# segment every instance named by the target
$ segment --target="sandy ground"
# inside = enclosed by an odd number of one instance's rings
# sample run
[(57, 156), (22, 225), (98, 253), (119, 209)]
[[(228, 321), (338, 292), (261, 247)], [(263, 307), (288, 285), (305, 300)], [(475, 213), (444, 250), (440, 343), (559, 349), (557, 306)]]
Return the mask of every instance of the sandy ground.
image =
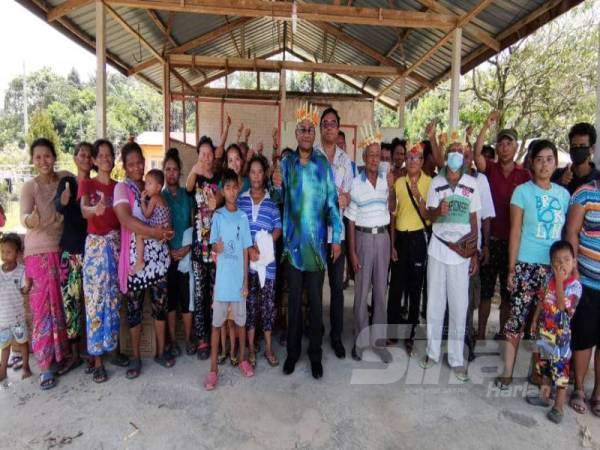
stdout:
[[(600, 440), (600, 419), (588, 414), (580, 416), (567, 407), (563, 424), (558, 426), (546, 420), (544, 409), (530, 406), (523, 399), (527, 386), (524, 380), (515, 382), (516, 389), (502, 395), (491, 387), (491, 382), (501, 364), (496, 342), (486, 342), (478, 347), (479, 356), (469, 370), (472, 381), (466, 384), (458, 384), (444, 363), (425, 372), (416, 364), (424, 352), (424, 341), (417, 343), (417, 356), (409, 359), (402, 348), (391, 348), (395, 360), (388, 366), (379, 363), (371, 352), (365, 352), (363, 362), (355, 362), (350, 357), (352, 288), (346, 294), (345, 342), (348, 354), (345, 360), (337, 360), (326, 337), (324, 341), (324, 378), (318, 381), (311, 378), (308, 360), (304, 354), (292, 376), (284, 376), (280, 368), (270, 368), (263, 358), (259, 358), (255, 377), (248, 379), (229, 364), (222, 366), (218, 389), (212, 392), (203, 391), (202, 382), (210, 363), (186, 356), (179, 358), (174, 369), (165, 369), (145, 359), (142, 376), (133, 382), (125, 378), (125, 369), (107, 365), (110, 381), (98, 386), (80, 369), (60, 379), (58, 387), (45, 393), (39, 390), (37, 376), (22, 382), (19, 373), (9, 370), (9, 380), (0, 389), (0, 448), (63, 448), (102, 449), (267, 448), (282, 449), (293, 448), (378, 449), (382, 448), (457, 449), (566, 449), (581, 448), (581, 429), (586, 426), (594, 439)], [(282, 362), (286, 351), (277, 345), (276, 349)], [(529, 355), (526, 350), (523, 359), (526, 363)], [(324, 316), (329, 317), (327, 307)]]

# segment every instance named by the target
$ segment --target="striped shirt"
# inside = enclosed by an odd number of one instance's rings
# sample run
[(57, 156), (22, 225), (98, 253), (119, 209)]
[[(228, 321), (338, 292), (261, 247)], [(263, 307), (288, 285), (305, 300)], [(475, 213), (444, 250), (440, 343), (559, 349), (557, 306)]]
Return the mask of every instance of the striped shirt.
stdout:
[(21, 293), (21, 288), (25, 286), (25, 270), (23, 264), (18, 264), (11, 272), (4, 272), (0, 266), (0, 330), (13, 326), (19, 323), (24, 323), (25, 317), (25, 313), (23, 297)]
[[(239, 196), (237, 204), (239, 209), (247, 215), (249, 223), (252, 240), (255, 244), (255, 236), (258, 231), (264, 230), (271, 234), (276, 229), (282, 229), (279, 207), (271, 200), (268, 192), (266, 192), (264, 197), (259, 204), (254, 204), (249, 190)], [(266, 279), (274, 280), (276, 276), (276, 262), (272, 261), (266, 268)], [(254, 270), (249, 269), (251, 273)]]
[(571, 200), (571, 205), (577, 204), (582, 206), (585, 210), (583, 224), (579, 234), (578, 263), (581, 283), (585, 286), (595, 290), (600, 290), (600, 185), (597, 180), (593, 182), (585, 185), (576, 190)]
[(353, 180), (350, 195), (351, 199), (348, 207), (345, 212), (345, 216), (357, 226), (370, 228), (375, 227), (387, 226), (390, 222), (390, 215), (388, 205), (389, 190), (386, 178), (382, 172), (377, 177), (375, 188), (368, 179), (365, 172), (363, 172)]

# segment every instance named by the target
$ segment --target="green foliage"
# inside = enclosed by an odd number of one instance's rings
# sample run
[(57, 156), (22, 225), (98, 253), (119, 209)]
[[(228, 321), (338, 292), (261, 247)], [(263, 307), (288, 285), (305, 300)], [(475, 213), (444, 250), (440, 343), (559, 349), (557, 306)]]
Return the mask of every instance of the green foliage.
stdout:
[(30, 120), (29, 127), (26, 138), (26, 143), (29, 147), (34, 140), (43, 137), (49, 139), (54, 145), (58, 154), (61, 150), (61, 141), (59, 136), (55, 129), (51, 118), (47, 111), (42, 109), (38, 109), (33, 114)]

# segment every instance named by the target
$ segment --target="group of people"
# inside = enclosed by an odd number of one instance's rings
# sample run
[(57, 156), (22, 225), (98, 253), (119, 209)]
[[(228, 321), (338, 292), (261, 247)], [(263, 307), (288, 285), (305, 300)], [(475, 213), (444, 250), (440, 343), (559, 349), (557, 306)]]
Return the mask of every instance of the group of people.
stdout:
[[(470, 142), (471, 130), (438, 134), (434, 123), (426, 126), (426, 139), (412, 146), (399, 139), (383, 144), (381, 133), (369, 126), (362, 127), (362, 168), (348, 156), (339, 113), (330, 107), (319, 113), (306, 103), (297, 112), (296, 149), (279, 150), (274, 131), (272, 161), (262, 155), (262, 148), (251, 149), (241, 137), (225, 148), (231, 121), (228, 117), (217, 147), (205, 136), (197, 144), (198, 159), (181, 187), (182, 164), (177, 149), (167, 151), (162, 169), (145, 172), (142, 149), (132, 140), (119, 150), (126, 178), (118, 183), (110, 177), (115, 165), (115, 150), (108, 140), (79, 144), (74, 153), (77, 175), (55, 171), (56, 154), (53, 144), (43, 137), (30, 144), (31, 157), (37, 176), (24, 184), (20, 196), (21, 221), (26, 230), (24, 239), (5, 233), (0, 242), (3, 265), (0, 274), (0, 380), (6, 377), (7, 366), (22, 367), (24, 376), (31, 374), (28, 364), (28, 333), (20, 295), (28, 294), (32, 316), (31, 345), (41, 371), (41, 389), (55, 387), (57, 378), (84, 363), (81, 353), (84, 341), (89, 372), (96, 383), (108, 380), (104, 359), (127, 368), (127, 379), (141, 375), (140, 338), (144, 300), (149, 297), (156, 338), (155, 362), (169, 369), (182, 352), (176, 340), (176, 312), (182, 313), (186, 354), (212, 360), (203, 384), (208, 391), (217, 387), (219, 366), (228, 359), (247, 377), (253, 376), (257, 360), (259, 334), (264, 336), (264, 359), (273, 367), (280, 364), (272, 344), (277, 312), (285, 316), (283, 373), (292, 374), (301, 355), (303, 334), (308, 337), (308, 354), (313, 378), (322, 378), (323, 288), (326, 270), (330, 289), (330, 344), (337, 358), (347, 356), (342, 342), (345, 278), (354, 278), (352, 359), (359, 360), (368, 347), (386, 364), (393, 358), (386, 347), (402, 341), (408, 355), (413, 357), (416, 332), (422, 317), (426, 320), (427, 348), (419, 363), (424, 370), (441, 362), (442, 342), (447, 339), (448, 364), (459, 381), (469, 381), (466, 360), (473, 360), (476, 340), (484, 340), (497, 279), (500, 285), (500, 328), (494, 338), (505, 341), (504, 373), (494, 381), (501, 390), (510, 387), (517, 348), (524, 335), (536, 338), (535, 372), (541, 379), (540, 395), (526, 397), (529, 403), (550, 407), (551, 384), (557, 388), (548, 418), (560, 423), (572, 368), (575, 384), (569, 403), (580, 414), (587, 410), (583, 384), (592, 352), (600, 337), (600, 241), (597, 230), (600, 196), (599, 173), (591, 161), (597, 133), (591, 124), (579, 123), (568, 132), (572, 164), (557, 170), (558, 150), (552, 142), (542, 139), (531, 142), (523, 166), (515, 161), (519, 138), (513, 128), (498, 131), (494, 148), (483, 143), (499, 115), (491, 112), (474, 143)], [(122, 303), (129, 332), (131, 356), (126, 358), (119, 349)], [(596, 373), (595, 386), (589, 402), (593, 414), (600, 415), (600, 373)], [(22, 354), (9, 360), (10, 344), (20, 344)], [(600, 353), (595, 352), (595, 365), (600, 368)], [(316, 131), (320, 131), (320, 146), (315, 146)], [(477, 330), (472, 324), (477, 309)]]

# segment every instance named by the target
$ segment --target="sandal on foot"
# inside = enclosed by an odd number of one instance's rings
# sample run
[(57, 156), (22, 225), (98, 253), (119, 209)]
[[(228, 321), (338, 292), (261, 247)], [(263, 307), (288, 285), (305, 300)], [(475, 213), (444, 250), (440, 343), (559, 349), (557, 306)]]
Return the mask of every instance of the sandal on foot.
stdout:
[(116, 366), (121, 367), (128, 367), (130, 363), (130, 359), (125, 355), (121, 353), (115, 353), (113, 357), (111, 358), (110, 363)]
[(239, 358), (236, 356), (231, 356), (230, 359), (231, 364), (233, 367), (237, 367), (239, 364)]
[(58, 370), (57, 375), (59, 376), (63, 376), (70, 372), (72, 370), (82, 365), (84, 361), (81, 357), (76, 360), (72, 360), (60, 369)]
[(40, 388), (43, 390), (47, 390), (51, 389), (55, 387), (57, 383), (54, 374), (51, 372), (45, 372), (40, 375)]
[(197, 351), (197, 355), (198, 359), (203, 360), (207, 360), (210, 356), (210, 348), (208, 344), (206, 343), (202, 343), (198, 345)]
[(596, 416), (600, 417), (600, 398), (596, 397), (592, 397), (591, 399), (590, 397), (590, 406), (592, 413)]
[(453, 366), (452, 371), (457, 380), (458, 380), (464, 383), (468, 382), (470, 379), (468, 375), (467, 370), (462, 366), (457, 366), (459, 367), (454, 367)]
[(23, 361), (22, 356), (18, 355), (13, 355), (9, 361), (7, 367), (11, 368), (12, 367), (14, 371), (17, 371), (21, 369), (23, 365)]
[(187, 355), (190, 356), (194, 355), (196, 352), (196, 347), (193, 343), (189, 342), (187, 342), (185, 346), (186, 352)]
[(137, 378), (141, 374), (141, 370), (142, 364), (141, 360), (131, 360), (129, 366), (131, 367), (127, 370), (126, 374), (126, 378), (129, 379), (133, 379)]
[(571, 395), (569, 402), (570, 407), (579, 414), (585, 414), (587, 411), (587, 407), (585, 399), (585, 395), (583, 391), (578, 390), (574, 390)]
[(547, 414), (548, 419), (556, 424), (560, 424), (562, 421), (564, 416), (563, 412), (555, 408), (552, 408)]
[(423, 369), (425, 369), (425, 370), (430, 368), (437, 364), (437, 362), (431, 359), (427, 356), (426, 356), (419, 362), (419, 366)]
[(94, 367), (93, 376), (93, 381), (96, 383), (102, 383), (108, 380), (107, 374), (105, 369), (103, 365), (102, 366), (95, 368)]
[(154, 361), (158, 364), (162, 366), (162, 367), (169, 368), (173, 367), (175, 363), (175, 361), (172, 357), (170, 353), (169, 355), (165, 350), (162, 355), (154, 357)]
[(207, 375), (205, 379), (204, 384), (205, 390), (210, 391), (216, 388), (218, 380), (218, 376), (216, 371), (210, 371)]
[(239, 365), (239, 368), (242, 374), (246, 377), (252, 377), (254, 374), (253, 368), (249, 362), (245, 360), (246, 361), (242, 361)]
[(226, 352), (221, 352), (223, 353), (218, 354), (217, 361), (218, 365), (222, 365), (226, 361), (227, 357), (228, 356)]
[(279, 365), (279, 361), (275, 354), (271, 352), (272, 353), (266, 353), (265, 351), (264, 356), (268, 363), (271, 367), (276, 367)]
[(540, 396), (536, 394), (526, 395), (526, 402), (531, 405), (534, 406), (545, 407), (545, 408), (549, 407), (551, 404), (550, 400), (544, 399)]
[(255, 354), (250, 354), (248, 357), (248, 361), (252, 368), (254, 369), (256, 366), (256, 354), (254, 353)]
[(512, 382), (512, 377), (505, 377), (499, 376), (501, 377), (497, 377), (494, 381), (494, 385), (499, 389), (502, 390), (507, 390)]

